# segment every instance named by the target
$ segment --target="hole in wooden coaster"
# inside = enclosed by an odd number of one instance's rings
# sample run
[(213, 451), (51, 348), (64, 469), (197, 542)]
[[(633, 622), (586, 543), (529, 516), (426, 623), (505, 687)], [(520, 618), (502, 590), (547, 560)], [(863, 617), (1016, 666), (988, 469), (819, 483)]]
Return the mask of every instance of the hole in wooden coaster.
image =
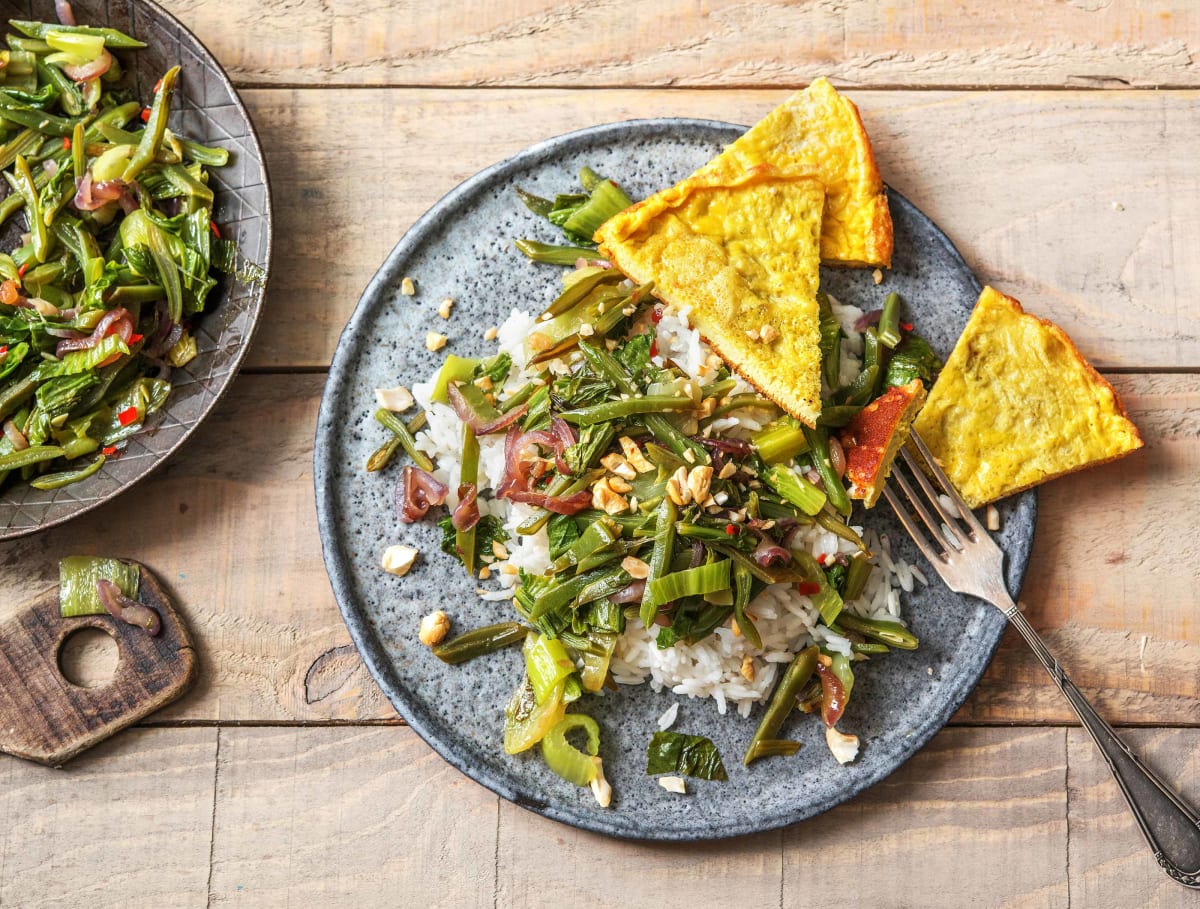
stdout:
[(96, 627), (86, 627), (69, 634), (59, 651), (58, 662), (59, 668), (65, 678), (74, 685), (85, 688), (95, 688), (108, 684), (114, 676), (119, 662), (119, 650), (116, 640), (108, 633)]

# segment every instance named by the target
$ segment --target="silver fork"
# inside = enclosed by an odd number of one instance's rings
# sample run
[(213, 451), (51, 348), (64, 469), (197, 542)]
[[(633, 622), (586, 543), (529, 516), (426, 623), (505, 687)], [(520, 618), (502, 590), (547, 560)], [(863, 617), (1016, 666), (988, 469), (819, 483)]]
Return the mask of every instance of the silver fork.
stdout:
[[(938, 574), (951, 590), (983, 599), (998, 608), (1019, 631), (1066, 698), (1103, 755), (1157, 861), (1170, 877), (1186, 886), (1200, 890), (1200, 817), (1133, 753), (1072, 682), (1009, 595), (1002, 576), (1003, 554), (973, 513), (967, 507), (919, 436), (914, 431), (910, 437), (940, 488), (936, 489), (907, 446), (901, 456), (920, 494), (897, 464), (883, 492), (903, 525)], [(901, 491), (932, 536), (932, 543), (892, 485)], [(943, 494), (954, 502), (954, 509), (946, 508), (938, 494)]]

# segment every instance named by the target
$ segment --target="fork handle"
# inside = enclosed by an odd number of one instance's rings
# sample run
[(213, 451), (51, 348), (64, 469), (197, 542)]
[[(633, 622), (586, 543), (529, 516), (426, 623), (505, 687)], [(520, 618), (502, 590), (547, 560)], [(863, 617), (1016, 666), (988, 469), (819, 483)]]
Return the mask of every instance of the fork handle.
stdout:
[[(1177, 796), (1163, 779), (1148, 767), (1117, 735), (1110, 725), (1102, 719), (1088, 700), (1066, 674), (1036, 631), (1025, 618), (1018, 606), (1004, 612), (1007, 618), (1019, 631), (1066, 698), (1104, 757), (1159, 865), (1173, 879), (1191, 888), (1200, 889), (1200, 816)], [(1185, 865), (1195, 870), (1185, 870)]]

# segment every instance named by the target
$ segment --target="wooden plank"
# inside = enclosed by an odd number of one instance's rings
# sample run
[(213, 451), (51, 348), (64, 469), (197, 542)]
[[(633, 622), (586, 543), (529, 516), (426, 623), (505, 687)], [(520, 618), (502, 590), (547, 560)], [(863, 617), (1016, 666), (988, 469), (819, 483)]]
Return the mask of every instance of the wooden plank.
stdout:
[(209, 905), (263, 906), (314, 905), (331, 908), (406, 905), (438, 907), (493, 906), (498, 798), (457, 772), (428, 749), (409, 728), (333, 728), (247, 728), (221, 729)]
[[(1071, 898), (1076, 905), (1089, 906), (1192, 907), (1196, 906), (1196, 894), (1170, 879), (1157, 865), (1100, 753), (1082, 729), (1069, 730), (1067, 740), (1070, 774), (1070, 859), (1068, 865)], [(1193, 806), (1200, 805), (1200, 729), (1150, 729), (1124, 731), (1125, 740)]]
[[(248, 721), (391, 720), (395, 715), (354, 652), (324, 574), (312, 496), (311, 441), (323, 376), (259, 375), (239, 378), (229, 398), (169, 467), (106, 509), (35, 537), (7, 544), (0, 566), (0, 589), (31, 591), (55, 584), (58, 558), (75, 552), (106, 553), (119, 538), (121, 554), (139, 557), (164, 579), (189, 623), (201, 657), (201, 675), (194, 691), (154, 719)], [(1037, 539), (1026, 587), (1027, 610), (1076, 679), (1114, 723), (1200, 723), (1200, 625), (1192, 615), (1199, 560), (1190, 522), (1200, 508), (1200, 491), (1192, 481), (1200, 465), (1200, 375), (1114, 376), (1133, 418), (1145, 432), (1148, 448), (1124, 461), (1044, 486)], [(1008, 641), (959, 719), (972, 722), (1070, 722), (1072, 715), (1047, 677), (1018, 640)], [(1141, 635), (1150, 636), (1141, 655)]]
[[(1102, 367), (1200, 367), (1200, 261), (1191, 253), (1200, 243), (1200, 176), (1190, 164), (1200, 140), (1197, 95), (1189, 92), (875, 92), (855, 91), (886, 180), (930, 215), (951, 237), (980, 278), (1021, 299), (1032, 311), (1061, 323), (1091, 360)], [(267, 368), (325, 366), (360, 293), (391, 248), (420, 214), (467, 176), (539, 140), (588, 125), (640, 117), (685, 116), (754, 122), (785, 96), (779, 91), (257, 90), (245, 93), (270, 158), (279, 235), (264, 324), (251, 353), (250, 365)], [(1020, 143), (998, 139), (1019, 131)]]
[(241, 84), (701, 86), (792, 85), (824, 74), (847, 84), (883, 86), (1022, 85), (1194, 85), (1200, 83), (1196, 61), (1200, 45), (1200, 18), (1188, 3), (1166, 0), (1118, 3), (1057, 3), (1052, 0), (970, 6), (914, 0), (872, 3), (723, 0), (702, 4), (669, 0), (649, 5), (631, 0), (614, 0), (599, 8), (582, 2), (542, 0), (432, 4), (403, 0), (296, 0), (284, 15), (262, 0), (223, 7), (196, 0), (170, 0), (165, 5), (195, 31)]
[(1066, 749), (1063, 729), (946, 729), (896, 773), (846, 805), (784, 832), (783, 905), (808, 905), (807, 893), (835, 893), (846, 905), (948, 907), (979, 904), (1012, 907), (1066, 907), (1069, 903), (1064, 870), (1067, 854)]
[[(1124, 460), (1054, 482), (1041, 489), (1035, 546), (1022, 598), (1027, 614), (1065, 668), (1111, 722), (1200, 724), (1200, 626), (1195, 617), (1195, 591), (1200, 583), (1200, 546), (1190, 524), (1200, 509), (1200, 489), (1193, 480), (1200, 465), (1200, 376), (1111, 376), (1147, 443), (1146, 448)], [(998, 721), (1018, 717), (1027, 722), (1074, 722), (1073, 714), (1021, 638), (1010, 631), (987, 675), (958, 716), (959, 720)]]
[(212, 727), (169, 731), (130, 729), (58, 771), (5, 756), (0, 758), (0, 814), (6, 819), (0, 839), (0, 905), (46, 909), (146, 906), (205, 907), (214, 796), (214, 767), (217, 733)]

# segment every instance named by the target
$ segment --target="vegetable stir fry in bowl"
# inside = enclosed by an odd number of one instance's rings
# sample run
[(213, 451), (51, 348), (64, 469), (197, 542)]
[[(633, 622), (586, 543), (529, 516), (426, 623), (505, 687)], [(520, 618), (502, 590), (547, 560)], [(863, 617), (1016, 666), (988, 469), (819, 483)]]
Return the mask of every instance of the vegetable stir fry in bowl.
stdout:
[[(134, 5), (120, 30), (91, 17), (86, 4), (59, 4), (60, 22), (12, 18), (0, 57), (0, 162), (8, 192), (0, 201), (0, 499), (0, 514), (8, 537), (57, 523), (105, 500), (146, 473), (194, 428), (235, 372), (258, 313), (269, 252), (269, 208), (258, 148), (245, 113), (216, 64), (186, 32), (157, 7)], [(198, 97), (221, 109), (219, 121), (193, 102)], [(165, 59), (176, 43), (186, 52), (179, 62)]]

